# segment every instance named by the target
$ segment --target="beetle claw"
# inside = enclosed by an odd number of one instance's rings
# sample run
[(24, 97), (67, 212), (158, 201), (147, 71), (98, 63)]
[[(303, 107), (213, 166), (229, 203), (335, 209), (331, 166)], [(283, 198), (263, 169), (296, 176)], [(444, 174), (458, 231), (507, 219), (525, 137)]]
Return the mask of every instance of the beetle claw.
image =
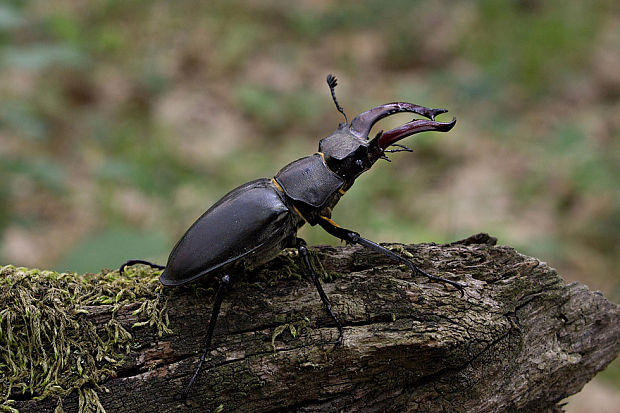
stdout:
[(459, 291), (461, 295), (461, 299), (464, 295), (465, 287), (466, 286), (458, 282), (441, 277), (436, 276), (432, 275), (421, 269), (417, 267), (416, 268), (417, 272), (422, 275), (426, 276), (429, 280), (439, 282), (445, 283), (451, 285), (459, 290)]
[(335, 343), (334, 344), (331, 350), (328, 350), (331, 352), (337, 349), (338, 347), (343, 345), (343, 335), (342, 331), (339, 331), (339, 336)]

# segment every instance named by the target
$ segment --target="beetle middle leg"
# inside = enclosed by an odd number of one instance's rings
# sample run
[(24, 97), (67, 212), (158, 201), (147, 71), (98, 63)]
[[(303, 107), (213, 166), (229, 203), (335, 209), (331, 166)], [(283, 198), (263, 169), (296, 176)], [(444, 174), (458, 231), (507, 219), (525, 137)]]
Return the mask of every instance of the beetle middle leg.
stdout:
[(181, 396), (185, 400), (199, 373), (206, 358), (207, 353), (210, 347), (215, 326), (219, 313), (224, 294), (227, 291), (230, 284), (230, 278), (228, 275), (224, 275), (221, 280), (213, 305), (212, 312), (207, 331), (204, 347), (197, 367), (190, 381)]
[(329, 233), (334, 236), (342, 240), (355, 244), (359, 244), (376, 251), (410, 268), (414, 273), (418, 273), (425, 276), (432, 281), (442, 282), (453, 286), (459, 290), (462, 297), (464, 294), (464, 285), (455, 281), (432, 275), (419, 268), (411, 261), (370, 240), (363, 238), (356, 232), (340, 227), (330, 219), (325, 217), (320, 217), (319, 225)]
[(338, 338), (334, 344), (334, 349), (343, 343), (343, 328), (341, 323), (333, 311), (328, 298), (323, 289), (318, 276), (311, 263), (309, 257), (309, 253), (304, 240), (300, 238), (297, 238), (297, 248), (302, 259), (310, 275), (322, 301), (325, 306), (327, 311), (336, 324), (339, 333)]

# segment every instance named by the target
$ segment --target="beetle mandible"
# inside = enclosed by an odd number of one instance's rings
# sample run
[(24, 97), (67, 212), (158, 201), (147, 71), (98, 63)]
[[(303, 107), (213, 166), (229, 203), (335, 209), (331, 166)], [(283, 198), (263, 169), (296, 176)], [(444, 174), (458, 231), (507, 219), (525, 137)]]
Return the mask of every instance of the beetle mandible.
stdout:
[[(311, 264), (305, 241), (297, 236), (297, 230), (306, 223), (320, 226), (330, 234), (348, 243), (359, 244), (384, 255), (433, 281), (440, 281), (458, 288), (462, 294), (464, 286), (460, 283), (430, 274), (420, 269), (408, 259), (335, 223), (331, 218), (332, 209), (351, 186), (359, 175), (371, 168), (378, 159), (388, 160), (386, 153), (412, 150), (396, 143), (409, 135), (425, 131), (450, 131), (456, 123), (456, 118), (446, 123), (435, 121), (435, 116), (448, 111), (444, 109), (432, 109), (405, 102), (388, 103), (365, 111), (350, 122), (335, 96), (336, 78), (330, 74), (327, 80), (335, 106), (345, 119), (333, 133), (319, 141), (319, 152), (292, 162), (284, 167), (272, 178), (257, 179), (232, 190), (199, 217), (175, 245), (165, 267), (142, 260), (129, 260), (120, 267), (121, 274), (128, 265), (143, 264), (163, 270), (159, 280), (166, 286), (176, 286), (205, 277), (221, 277), (206, 334), (205, 343), (199, 363), (183, 394), (186, 397), (200, 371), (210, 346), (216, 321), (225, 292), (234, 281), (239, 269), (257, 266), (270, 260), (287, 247), (296, 247), (327, 311), (337, 326), (338, 334), (334, 347), (343, 343), (343, 328), (331, 305)], [(380, 132), (371, 140), (368, 136), (373, 125), (384, 117), (403, 112), (415, 113), (428, 119), (415, 119), (386, 132)]]

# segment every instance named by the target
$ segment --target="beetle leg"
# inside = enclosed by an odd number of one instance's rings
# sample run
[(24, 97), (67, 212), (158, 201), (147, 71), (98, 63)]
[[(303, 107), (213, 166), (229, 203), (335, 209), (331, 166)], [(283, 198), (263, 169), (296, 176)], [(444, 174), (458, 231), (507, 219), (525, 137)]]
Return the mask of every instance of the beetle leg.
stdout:
[(186, 399), (201, 369), (206, 357), (208, 351), (210, 347), (215, 325), (220, 311), (220, 309), (224, 294), (228, 288), (230, 283), (230, 277), (227, 275), (223, 275), (220, 285), (217, 291), (213, 306), (211, 317), (208, 327), (205, 343), (198, 365), (190, 381), (182, 395), (182, 399)]
[(343, 328), (341, 323), (335, 314), (332, 310), (330, 302), (321, 285), (318, 277), (310, 261), (307, 247), (305, 241), (299, 238), (297, 240), (297, 246), (299, 253), (303, 260), (305, 265), (309, 272), (313, 282), (318, 291), (319, 295), (329, 314), (336, 324), (338, 329), (338, 338), (334, 344), (333, 350), (334, 349), (343, 343)]
[(164, 266), (152, 263), (148, 261), (142, 260), (129, 260), (120, 266), (119, 270), (119, 274), (123, 273), (126, 267), (131, 266), (137, 264), (142, 264), (152, 267), (150, 268), (163, 269), (166, 267)]
[(395, 146), (399, 148), (400, 149), (387, 149), (383, 151), (385, 152), (412, 152), (414, 151), (410, 148), (406, 146), (399, 144), (395, 143), (391, 145), (394, 146)]
[(332, 219), (320, 216), (319, 225), (329, 233), (334, 236), (349, 243), (359, 244), (376, 251), (410, 268), (414, 273), (418, 273), (425, 276), (432, 281), (442, 282), (453, 286), (459, 290), (461, 294), (461, 298), (464, 294), (464, 285), (455, 281), (432, 275), (417, 267), (413, 262), (374, 242), (362, 237), (356, 232), (341, 227), (331, 220)]

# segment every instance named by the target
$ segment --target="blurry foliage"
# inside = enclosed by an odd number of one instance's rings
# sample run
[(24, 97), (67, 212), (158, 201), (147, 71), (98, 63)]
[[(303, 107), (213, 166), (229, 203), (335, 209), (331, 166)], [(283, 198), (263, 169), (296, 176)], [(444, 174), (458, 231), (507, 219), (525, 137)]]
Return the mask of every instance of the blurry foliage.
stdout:
[[(211, 204), (233, 187), (260, 176), (273, 176), (284, 164), (316, 150), (319, 139), (330, 133), (342, 119), (332, 105), (324, 79), (328, 72), (339, 76), (338, 98), (350, 117), (373, 106), (398, 99), (448, 109), (459, 121), (450, 134), (423, 134), (406, 142), (415, 152), (393, 155), (394, 163), (380, 163), (349, 191), (333, 215), (342, 226), (353, 228), (380, 242), (450, 241), (484, 230), (526, 253), (545, 259), (571, 280), (578, 279), (620, 300), (620, 34), (620, 8), (615, 0), (589, 1), (531, 0), (452, 2), (394, 0), (287, 2), (279, 0), (186, 2), (99, 0), (85, 3), (74, 0), (55, 2), (7, 0), (0, 8), (0, 262), (94, 272), (103, 266), (114, 267), (128, 258), (150, 258), (163, 262), (177, 237)], [(305, 227), (300, 234), (312, 244), (336, 242), (321, 230)], [(403, 114), (383, 121), (376, 129), (388, 129), (411, 119)]]
[(587, 54), (597, 34), (597, 27), (604, 16), (604, 7), (594, 8), (590, 3), (583, 1), (566, 2), (562, 1), (519, 1), (501, 2), (490, 0), (479, 1), (479, 12), (473, 25), (474, 29), (463, 44), (467, 56), (484, 66), (486, 74), (496, 77), (505, 88), (506, 83), (515, 82), (524, 87), (524, 91), (536, 95), (546, 92), (546, 85), (560, 81), (572, 71), (583, 69), (589, 63), (582, 58)]
[(114, 262), (120, 255), (147, 257), (154, 252), (159, 253), (166, 250), (169, 246), (166, 238), (160, 231), (140, 232), (127, 229), (112, 228), (99, 233), (93, 234), (80, 244), (74, 248), (65, 256), (63, 261), (57, 264), (58, 271), (66, 271), (87, 272), (95, 268), (107, 268), (110, 262)]
[(260, 134), (266, 136), (274, 136), (275, 140), (286, 137), (286, 133), (290, 128), (308, 126), (317, 122), (324, 96), (305, 90), (292, 91), (291, 93), (281, 93), (266, 87), (246, 85), (238, 89), (236, 103), (239, 111), (251, 119), (259, 130)]

